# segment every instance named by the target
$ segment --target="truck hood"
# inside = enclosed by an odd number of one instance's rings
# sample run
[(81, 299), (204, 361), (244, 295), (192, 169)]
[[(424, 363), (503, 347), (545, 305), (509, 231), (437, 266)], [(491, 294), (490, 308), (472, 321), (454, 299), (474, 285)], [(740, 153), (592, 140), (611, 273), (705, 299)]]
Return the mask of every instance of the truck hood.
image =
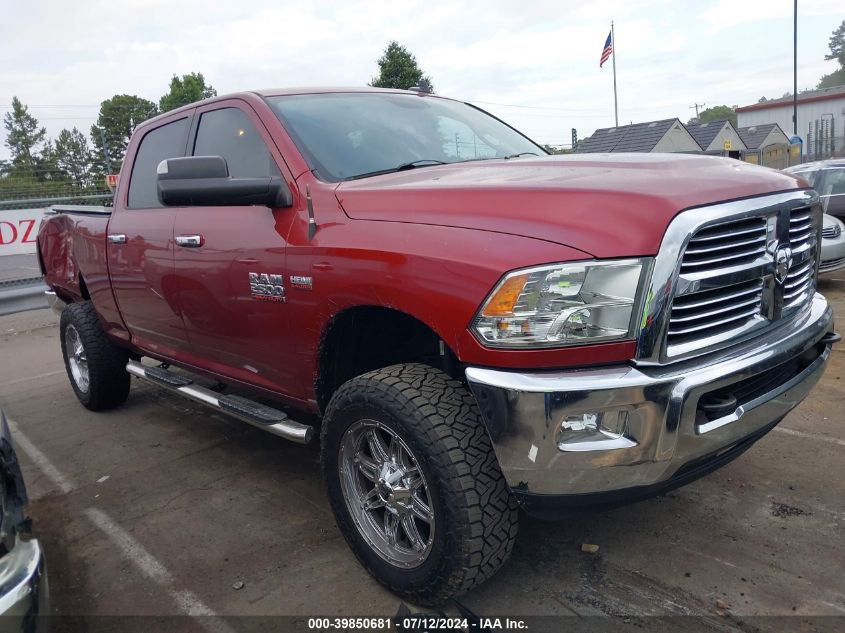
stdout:
[(671, 154), (587, 154), (563, 157), (555, 156), (525, 159), (488, 160), (427, 167), (340, 183), (334, 191), (344, 211), (352, 219), (440, 225), (505, 233), (550, 241), (578, 249), (597, 258), (656, 254), (669, 221), (682, 210), (718, 202), (801, 188), (802, 183), (793, 176), (727, 158)]

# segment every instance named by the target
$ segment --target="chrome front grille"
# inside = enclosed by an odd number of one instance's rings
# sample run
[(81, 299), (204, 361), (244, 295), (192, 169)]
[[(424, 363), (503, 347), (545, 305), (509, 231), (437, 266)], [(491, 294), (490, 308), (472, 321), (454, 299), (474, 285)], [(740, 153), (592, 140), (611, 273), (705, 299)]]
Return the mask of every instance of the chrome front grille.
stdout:
[(681, 263), (681, 274), (692, 273), (700, 273), (723, 268), (726, 264), (735, 265), (752, 262), (766, 252), (767, 224), (765, 217), (755, 217), (733, 223), (716, 225), (701, 230), (690, 240)]
[(784, 290), (783, 297), (784, 310), (800, 306), (807, 298), (808, 292), (815, 289), (814, 279), (815, 277), (815, 260), (809, 260), (801, 264), (791, 268), (783, 285)]
[(812, 219), (812, 214), (809, 208), (794, 210), (789, 219), (789, 239), (790, 245), (793, 251), (809, 244), (814, 231), (814, 227)]
[(830, 272), (836, 270), (845, 266), (845, 257), (841, 258), (835, 259), (825, 261), (820, 263), (819, 268), (819, 273)]
[(667, 343), (670, 347), (680, 345), (686, 342), (699, 340), (721, 335), (743, 327), (761, 313), (763, 294), (763, 281), (759, 279), (677, 297), (673, 303), (667, 336)]
[[(667, 240), (673, 230), (681, 251), (680, 259), (675, 261), (675, 283), (662, 285), (668, 292), (668, 315), (661, 328), (646, 328), (647, 334), (662, 333), (659, 338), (642, 337), (641, 350), (650, 351), (648, 358), (656, 362), (670, 362), (730, 345), (771, 326), (809, 302), (815, 290), (821, 212), (811, 193), (798, 192), (762, 198), (755, 203), (754, 199), (721, 205), (681, 215), (667, 233)], [(668, 274), (669, 255), (661, 252), (656, 263), (655, 279), (652, 288), (657, 289), (661, 273)], [(681, 232), (685, 225), (689, 228), (685, 237)]]
[(836, 225), (824, 227), (822, 231), (822, 237), (826, 239), (835, 239), (841, 236), (841, 228), (839, 224), (834, 224)]

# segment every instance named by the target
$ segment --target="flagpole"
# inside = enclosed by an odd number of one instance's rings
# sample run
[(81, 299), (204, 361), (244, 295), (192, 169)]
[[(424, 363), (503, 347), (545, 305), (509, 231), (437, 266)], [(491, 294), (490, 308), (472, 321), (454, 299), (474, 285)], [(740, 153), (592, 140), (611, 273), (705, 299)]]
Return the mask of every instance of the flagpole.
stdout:
[(611, 23), (611, 33), (613, 74), (614, 98), (615, 122), (615, 126), (619, 127), (618, 118), (618, 108), (617, 93), (616, 70), (615, 56), (616, 44), (614, 25), (613, 20)]

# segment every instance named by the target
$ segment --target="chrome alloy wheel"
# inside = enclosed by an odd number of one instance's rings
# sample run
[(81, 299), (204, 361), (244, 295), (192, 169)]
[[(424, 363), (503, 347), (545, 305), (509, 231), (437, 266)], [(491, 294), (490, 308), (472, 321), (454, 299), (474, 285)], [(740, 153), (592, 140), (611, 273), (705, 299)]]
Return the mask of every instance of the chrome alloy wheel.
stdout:
[(428, 485), (416, 458), (402, 439), (390, 428), (373, 420), (365, 419), (353, 423), (343, 434), (339, 456), (340, 482), (345, 502), (359, 532), (372, 548), (387, 562), (402, 568), (413, 568), (422, 564), (430, 552), (434, 541), (435, 525)]
[(83, 393), (87, 393), (90, 384), (87, 354), (84, 348), (79, 334), (76, 328), (72, 325), (68, 325), (65, 331), (65, 350), (71, 375), (78, 389)]

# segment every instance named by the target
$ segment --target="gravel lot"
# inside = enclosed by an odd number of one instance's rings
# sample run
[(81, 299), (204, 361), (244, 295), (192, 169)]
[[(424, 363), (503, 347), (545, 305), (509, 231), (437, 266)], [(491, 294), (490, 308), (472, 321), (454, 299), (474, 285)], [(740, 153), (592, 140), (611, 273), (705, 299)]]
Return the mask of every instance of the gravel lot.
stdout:
[[(54, 613), (89, 617), (111, 615), (395, 615), (400, 602), (360, 568), (335, 525), (324, 493), (315, 449), (299, 447), (136, 381), (126, 406), (106, 414), (91, 413), (77, 403), (62, 367), (56, 317), (46, 310), (0, 318), (0, 402), (11, 419), (31, 498), (30, 512), (47, 554)], [(746, 454), (718, 472), (670, 494), (632, 506), (559, 523), (546, 523), (524, 518), (513, 558), (493, 580), (465, 597), (464, 603), (480, 615), (626, 615), (625, 625), (639, 626), (651, 616), (699, 615), (698, 624), (708, 630), (749, 630), (750, 616), (799, 616), (753, 625), (791, 630), (806, 628), (843, 630), (845, 610), (845, 496), (843, 382), (845, 375), (845, 345), (838, 346), (825, 377), (810, 398)], [(845, 314), (845, 271), (819, 283), (838, 314)], [(185, 630), (214, 629), (222, 620), (181, 621)], [(581, 552), (583, 542), (600, 546), (596, 555)]]

